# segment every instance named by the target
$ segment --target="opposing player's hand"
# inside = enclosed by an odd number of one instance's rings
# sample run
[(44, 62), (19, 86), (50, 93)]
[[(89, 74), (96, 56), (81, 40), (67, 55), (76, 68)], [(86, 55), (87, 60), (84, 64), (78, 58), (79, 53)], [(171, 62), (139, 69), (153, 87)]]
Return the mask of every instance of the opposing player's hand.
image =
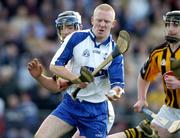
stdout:
[(59, 91), (62, 91), (68, 88), (68, 81), (60, 78), (58, 79), (57, 79), (56, 83), (57, 81), (57, 85), (59, 89)]
[(169, 75), (165, 75), (164, 78), (166, 85), (167, 88), (170, 89), (176, 89), (180, 88), (180, 80), (178, 80), (175, 76)]
[(36, 59), (31, 60), (28, 64), (27, 67), (32, 77), (36, 78), (40, 77), (43, 71), (43, 67), (42, 64), (37, 60), (39, 59), (34, 58)]
[(143, 106), (144, 107), (148, 107), (148, 104), (146, 100), (139, 100), (134, 104), (133, 108), (134, 106), (134, 111), (137, 112), (141, 112)]
[(123, 92), (124, 94), (124, 90), (119, 87), (115, 87), (109, 91), (106, 95), (107, 98), (111, 101), (115, 101), (119, 99), (120, 99), (120, 98), (122, 94)]

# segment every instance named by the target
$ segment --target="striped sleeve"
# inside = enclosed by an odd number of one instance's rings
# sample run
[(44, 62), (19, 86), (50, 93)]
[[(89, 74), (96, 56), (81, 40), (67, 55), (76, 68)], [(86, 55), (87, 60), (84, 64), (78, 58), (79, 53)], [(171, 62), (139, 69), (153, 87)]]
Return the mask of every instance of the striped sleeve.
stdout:
[(158, 67), (158, 63), (157, 62), (158, 58), (157, 54), (159, 53), (154, 53), (152, 52), (149, 57), (146, 61), (142, 67), (140, 71), (141, 77), (145, 80), (151, 81), (155, 80), (157, 75), (160, 71)]

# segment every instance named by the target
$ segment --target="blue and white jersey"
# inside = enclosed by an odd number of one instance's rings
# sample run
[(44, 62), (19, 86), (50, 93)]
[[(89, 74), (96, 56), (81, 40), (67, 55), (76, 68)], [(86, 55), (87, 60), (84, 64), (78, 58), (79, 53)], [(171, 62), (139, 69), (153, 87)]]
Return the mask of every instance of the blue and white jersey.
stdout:
[[(70, 60), (70, 71), (74, 73), (75, 74), (80, 75), (80, 70), (82, 66), (84, 66), (88, 68), (91, 72), (101, 64), (113, 50), (115, 47), (115, 43), (113, 40), (111, 34), (104, 42), (100, 44), (96, 43), (96, 39), (91, 29), (86, 30), (78, 31), (77, 31), (67, 36), (65, 40), (54, 56), (51, 62), (52, 65), (61, 66), (65, 66)], [(94, 103), (98, 103), (103, 101), (107, 99), (105, 95), (111, 88), (115, 86), (119, 86), (124, 89), (124, 62), (123, 55), (119, 55), (121, 56), (116, 57), (112, 62), (107, 65), (95, 76), (94, 80), (95, 81), (91, 83), (85, 88), (80, 90), (80, 91), (77, 96), (78, 100), (83, 100)], [(76, 87), (72, 85), (67, 89), (67, 93), (71, 95), (71, 94), (76, 88)]]

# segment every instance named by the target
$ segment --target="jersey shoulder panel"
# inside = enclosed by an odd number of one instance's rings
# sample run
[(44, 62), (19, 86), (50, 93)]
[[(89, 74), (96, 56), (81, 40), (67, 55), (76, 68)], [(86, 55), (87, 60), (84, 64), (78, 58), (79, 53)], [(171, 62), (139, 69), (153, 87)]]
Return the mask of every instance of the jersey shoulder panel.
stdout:
[(167, 47), (168, 43), (166, 42), (163, 43), (155, 47), (150, 53), (150, 57), (151, 57), (158, 53), (164, 51), (162, 50), (167, 49)]

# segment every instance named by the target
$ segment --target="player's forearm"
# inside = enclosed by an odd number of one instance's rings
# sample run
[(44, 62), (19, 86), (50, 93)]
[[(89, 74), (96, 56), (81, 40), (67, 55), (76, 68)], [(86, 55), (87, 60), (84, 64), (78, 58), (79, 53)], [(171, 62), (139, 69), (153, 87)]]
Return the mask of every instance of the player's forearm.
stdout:
[(66, 80), (67, 80), (71, 81), (76, 79), (79, 77), (69, 71), (63, 66), (50, 65), (50, 70), (57, 75)]
[(147, 92), (147, 91), (149, 87), (150, 82), (142, 79), (141, 75), (139, 75), (138, 78), (137, 86), (138, 90), (138, 100), (142, 100), (145, 101), (146, 100)]
[(49, 90), (54, 93), (55, 93), (59, 92), (59, 89), (57, 84), (56, 81), (55, 81), (50, 77), (44, 76), (46, 75), (40, 74), (42, 75), (35, 79), (39, 82), (40, 86), (41, 85), (45, 88)]

